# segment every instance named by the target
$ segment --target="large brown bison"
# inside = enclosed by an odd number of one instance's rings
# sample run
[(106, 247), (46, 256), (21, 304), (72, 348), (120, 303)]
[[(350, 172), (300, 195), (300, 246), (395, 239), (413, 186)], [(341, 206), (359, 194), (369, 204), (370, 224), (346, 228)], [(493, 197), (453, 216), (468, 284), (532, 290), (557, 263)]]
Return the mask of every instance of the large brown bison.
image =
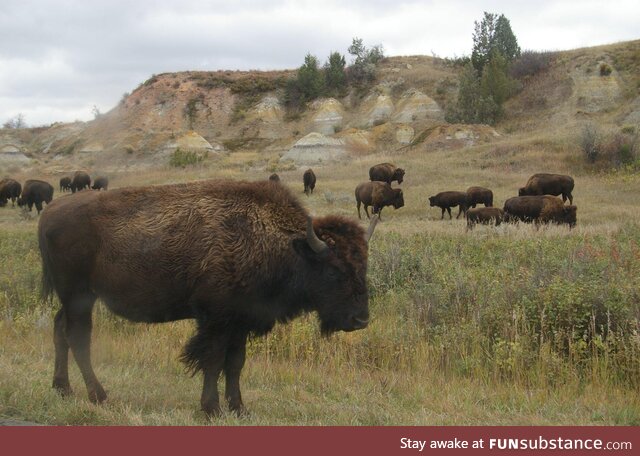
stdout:
[(474, 226), (479, 223), (484, 224), (495, 224), (495, 226), (499, 226), (503, 220), (504, 216), (504, 212), (503, 209), (492, 207), (485, 207), (481, 208), (469, 208), (466, 213), (467, 227), (468, 230), (473, 229)]
[(573, 205), (572, 191), (574, 187), (574, 179), (567, 175), (541, 173), (537, 173), (529, 178), (525, 186), (519, 189), (519, 196), (551, 195), (557, 196), (562, 195), (563, 202), (569, 200), (569, 204)]
[(101, 177), (97, 177), (94, 181), (94, 184), (90, 187), (95, 190), (99, 190), (104, 189), (105, 191), (108, 190), (109, 181), (108, 177), (104, 176), (99, 176)]
[(467, 207), (475, 208), (477, 204), (483, 204), (487, 207), (493, 207), (493, 192), (489, 189), (484, 187), (472, 186), (467, 189)]
[(71, 185), (72, 181), (70, 177), (64, 177), (60, 179), (59, 184), (60, 192), (63, 193), (61, 192), (71, 191)]
[(307, 169), (303, 175), (304, 192), (308, 197), (312, 193), (315, 187), (316, 183), (316, 178), (315, 174), (312, 169)]
[(21, 184), (17, 181), (13, 179), (9, 178), (4, 179), (0, 180), (0, 207), (4, 207), (8, 202), (10, 198), (12, 202), (12, 207), (15, 207), (15, 203), (21, 194), (22, 188)]
[(429, 197), (430, 207), (440, 207), (442, 210), (442, 214), (441, 218), (442, 220), (446, 209), (452, 220), (451, 207), (459, 206), (459, 211), (456, 218), (459, 218), (460, 214), (467, 211), (467, 193), (458, 191), (446, 191), (438, 193), (434, 196)]
[(398, 168), (394, 165), (390, 163), (383, 163), (372, 166), (369, 171), (370, 181), (377, 181), (386, 182), (390, 185), (395, 179), (400, 185), (403, 181), (403, 178), (405, 174), (405, 170), (401, 168)]
[(47, 206), (53, 200), (54, 187), (47, 182), (39, 180), (27, 180), (23, 188), (22, 193), (17, 202), (20, 207), (28, 206), (29, 211), (32, 211), (34, 204), (39, 215), (43, 208), (42, 202), (47, 203)]
[(68, 351), (71, 350), (84, 378), (90, 400), (97, 403), (106, 400), (105, 391), (95, 375), (90, 358), (92, 309), (97, 297), (116, 314), (137, 322), (165, 322), (194, 318), (197, 323), (196, 333), (185, 346), (182, 359), (193, 372), (202, 371), (204, 376), (201, 406), (208, 416), (220, 413), (217, 381), (223, 371), (226, 382), (225, 396), (231, 410), (240, 413), (244, 410), (239, 383), (240, 374), (245, 361), (245, 346), (248, 335), (266, 335), (278, 321), (284, 323), (305, 312), (317, 311), (323, 334), (362, 329), (368, 325), (367, 246), (377, 219), (372, 220), (368, 233), (352, 220), (332, 215), (313, 219), (286, 187), (266, 181), (255, 182), (209, 181), (184, 184), (118, 189), (107, 192), (83, 192), (71, 198), (59, 198), (46, 209), (39, 223), (38, 236), (43, 265), (43, 294), (48, 297), (55, 289), (62, 306), (54, 318), (55, 365), (53, 387), (65, 395), (71, 392), (68, 371)]
[(85, 189), (89, 189), (91, 186), (91, 181), (90, 177), (86, 172), (82, 171), (75, 171), (71, 184), (71, 189), (72, 193)]
[(504, 204), (505, 220), (511, 222), (520, 221), (537, 224), (553, 222), (559, 224), (567, 224), (571, 227), (575, 226), (577, 207), (573, 205), (566, 206), (560, 199), (554, 196), (546, 195), (541, 196), (522, 196), (509, 198)]
[(395, 210), (404, 206), (403, 193), (401, 189), (393, 189), (388, 183), (384, 182), (372, 181), (374, 182), (365, 182), (358, 185), (355, 190), (355, 194), (357, 205), (358, 215), (361, 220), (361, 211), (360, 213), (361, 204), (363, 204), (366, 215), (370, 218), (368, 207), (373, 206), (372, 212), (381, 218), (381, 211), (386, 206), (393, 206)]

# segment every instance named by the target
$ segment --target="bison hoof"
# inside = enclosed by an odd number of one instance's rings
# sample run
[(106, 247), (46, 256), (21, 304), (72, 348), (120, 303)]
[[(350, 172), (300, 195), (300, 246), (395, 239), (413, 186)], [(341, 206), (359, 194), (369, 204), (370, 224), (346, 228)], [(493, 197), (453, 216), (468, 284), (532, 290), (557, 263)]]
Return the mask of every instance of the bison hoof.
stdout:
[(98, 385), (92, 389), (91, 388), (88, 392), (88, 396), (90, 401), (95, 404), (99, 404), (105, 401), (107, 397), (107, 395), (102, 386)]
[(250, 416), (250, 413), (245, 407), (242, 403), (238, 404), (229, 404), (229, 407), (232, 412), (237, 416), (241, 418)]
[(64, 380), (54, 379), (53, 382), (53, 387), (61, 396), (66, 397), (71, 395), (72, 393), (72, 389), (68, 380)]

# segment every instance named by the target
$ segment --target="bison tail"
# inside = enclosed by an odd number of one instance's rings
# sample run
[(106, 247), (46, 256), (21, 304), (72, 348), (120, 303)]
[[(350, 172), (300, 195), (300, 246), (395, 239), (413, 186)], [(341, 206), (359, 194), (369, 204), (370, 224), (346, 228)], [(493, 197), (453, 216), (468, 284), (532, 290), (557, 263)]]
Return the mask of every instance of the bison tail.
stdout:
[(51, 263), (46, 243), (46, 239), (43, 233), (39, 231), (39, 247), (42, 259), (42, 278), (40, 296), (43, 301), (50, 301), (55, 289), (51, 272)]

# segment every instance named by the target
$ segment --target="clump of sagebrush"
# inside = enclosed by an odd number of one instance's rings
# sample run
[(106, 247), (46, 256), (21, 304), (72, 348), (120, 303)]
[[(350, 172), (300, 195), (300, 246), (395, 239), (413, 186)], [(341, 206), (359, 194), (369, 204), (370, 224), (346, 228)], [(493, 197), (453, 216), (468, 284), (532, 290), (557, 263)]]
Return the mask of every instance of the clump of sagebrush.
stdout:
[(193, 165), (200, 163), (206, 159), (209, 153), (200, 154), (193, 151), (188, 151), (178, 148), (171, 154), (169, 162), (170, 166), (176, 167), (180, 167), (185, 168), (186, 166)]

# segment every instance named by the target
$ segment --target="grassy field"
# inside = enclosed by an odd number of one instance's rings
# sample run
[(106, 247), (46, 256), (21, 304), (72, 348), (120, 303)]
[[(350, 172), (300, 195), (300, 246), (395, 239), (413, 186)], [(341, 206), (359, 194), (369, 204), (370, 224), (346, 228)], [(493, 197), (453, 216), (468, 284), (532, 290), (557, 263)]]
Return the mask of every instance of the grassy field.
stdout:
[[(498, 143), (459, 150), (428, 152), (417, 149), (393, 157), (380, 155), (355, 158), (350, 164), (314, 167), (319, 183), (309, 199), (302, 194), (302, 170), (278, 172), (283, 182), (297, 192), (313, 214), (337, 213), (357, 217), (352, 189), (367, 178), (370, 165), (390, 160), (408, 170), (403, 187), (406, 206), (400, 210), (386, 209), (370, 245), (371, 324), (367, 330), (321, 338), (314, 314), (276, 328), (269, 336), (251, 341), (241, 382), (245, 403), (251, 414), (240, 419), (228, 413), (212, 423), (230, 425), (575, 425), (600, 424), (640, 425), (640, 177), (632, 173), (596, 173), (586, 168), (571, 141), (511, 137)], [(100, 305), (94, 313), (93, 364), (110, 397), (101, 407), (89, 403), (76, 365), (71, 363), (72, 397), (60, 398), (50, 387), (53, 365), (52, 316), (57, 309), (39, 302), (40, 260), (35, 236), (37, 218), (8, 207), (0, 210), (0, 415), (53, 424), (194, 425), (207, 423), (199, 408), (201, 377), (189, 377), (177, 357), (193, 330), (192, 322), (151, 325), (131, 324), (113, 316)], [(428, 207), (427, 197), (443, 190), (464, 190), (473, 184), (493, 188), (497, 207), (514, 194), (530, 174), (543, 171), (569, 173), (575, 177), (574, 203), (579, 207), (577, 228), (520, 226), (480, 227), (466, 234), (464, 220), (440, 220), (440, 209)], [(216, 177), (256, 180), (269, 176), (258, 154), (237, 152), (217, 163), (184, 169), (165, 168), (143, 173), (111, 175), (111, 187), (186, 181)], [(53, 183), (59, 176), (43, 176)]]

